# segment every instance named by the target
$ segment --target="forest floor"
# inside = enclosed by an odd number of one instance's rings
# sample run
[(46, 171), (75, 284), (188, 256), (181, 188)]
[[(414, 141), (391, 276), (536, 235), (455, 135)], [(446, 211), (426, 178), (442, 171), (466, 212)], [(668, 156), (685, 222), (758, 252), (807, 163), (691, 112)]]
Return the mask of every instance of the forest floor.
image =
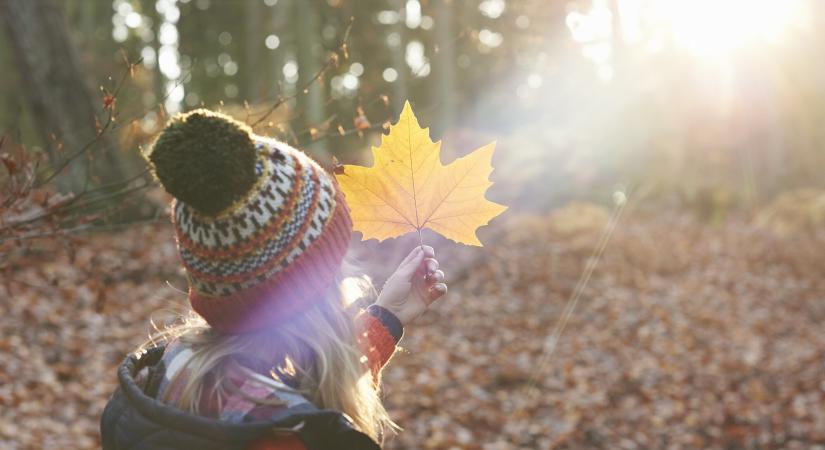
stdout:
[[(825, 233), (809, 233), (781, 238), (735, 218), (718, 225), (704, 225), (682, 216), (623, 217), (551, 358), (541, 358), (546, 344), (589, 258), (603, 227), (553, 227), (551, 217), (511, 214), (486, 232), (486, 248), (447, 250), (447, 243), (436, 246), (451, 288), (448, 295), (406, 330), (403, 347), (384, 372), (386, 407), (404, 430), (386, 443), (389, 449), (768, 449), (825, 449)], [(5, 255), (0, 307), (0, 449), (86, 449), (99, 447), (98, 420), (115, 383), (115, 366), (149, 334), (149, 317), (183, 310), (185, 283), (168, 226), (145, 226), (116, 234), (81, 236), (71, 243), (45, 242)]]

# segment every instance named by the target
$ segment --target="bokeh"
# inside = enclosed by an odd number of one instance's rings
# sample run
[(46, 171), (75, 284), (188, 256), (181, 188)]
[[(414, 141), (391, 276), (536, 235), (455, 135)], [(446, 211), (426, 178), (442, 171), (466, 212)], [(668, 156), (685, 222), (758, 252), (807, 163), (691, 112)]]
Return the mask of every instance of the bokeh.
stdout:
[[(115, 367), (152, 329), (185, 309), (186, 280), (179, 266), (168, 216), (168, 196), (152, 181), (140, 156), (173, 113), (204, 107), (227, 112), (262, 133), (300, 147), (325, 166), (371, 163), (370, 151), (408, 99), (434, 140), (441, 140), (444, 164), (495, 139), (493, 185), (486, 197), (511, 208), (478, 233), (485, 247), (472, 249), (425, 232), (447, 275), (450, 293), (407, 330), (402, 347), (384, 372), (387, 409), (405, 430), (387, 440), (386, 449), (825, 449), (825, 116), (825, 2), (809, 0), (0, 0), (0, 137), (0, 448), (97, 448), (99, 415), (115, 384)], [(393, 267), (418, 241), (418, 236), (362, 242), (356, 233), (349, 251), (359, 270), (379, 288)]]

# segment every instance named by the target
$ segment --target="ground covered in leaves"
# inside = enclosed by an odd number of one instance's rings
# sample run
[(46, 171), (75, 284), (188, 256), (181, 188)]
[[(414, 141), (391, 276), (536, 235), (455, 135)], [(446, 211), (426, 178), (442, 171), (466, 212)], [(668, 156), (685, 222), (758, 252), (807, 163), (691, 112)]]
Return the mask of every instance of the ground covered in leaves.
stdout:
[[(551, 358), (542, 358), (547, 339), (572, 293), (602, 229), (598, 210), (592, 226), (567, 225), (557, 217), (510, 214), (484, 233), (484, 251), (441, 244), (436, 246), (450, 285), (449, 295), (405, 332), (404, 351), (394, 357), (384, 374), (386, 402), (392, 416), (406, 429), (387, 443), (389, 449), (741, 449), (825, 449), (825, 233), (808, 232), (780, 237), (736, 219), (717, 226), (701, 225), (685, 217), (627, 214), (620, 223)], [(28, 250), (6, 248), (0, 294), (0, 448), (97, 448), (99, 415), (115, 384), (115, 365), (149, 333), (148, 318), (183, 309), (185, 285), (169, 228), (155, 225), (115, 234), (82, 237), (70, 243), (39, 243)]]

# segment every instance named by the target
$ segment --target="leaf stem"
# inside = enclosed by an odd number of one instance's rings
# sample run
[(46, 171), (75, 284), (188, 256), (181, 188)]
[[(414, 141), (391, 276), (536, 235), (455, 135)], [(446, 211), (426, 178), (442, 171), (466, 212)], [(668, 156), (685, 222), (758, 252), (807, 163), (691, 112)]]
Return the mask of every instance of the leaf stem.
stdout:
[[(415, 182), (415, 172), (413, 168), (412, 146), (412, 142), (411, 133), (412, 133), (411, 126), (408, 125), (408, 148), (410, 159), (410, 173), (411, 179), (414, 208), (416, 217), (416, 227), (418, 234), (420, 247), (423, 253), (423, 243), (421, 231), (422, 226), (419, 219), (417, 201), (417, 196)], [(405, 107), (409, 105), (408, 101)], [(403, 116), (403, 110), (402, 113)]]

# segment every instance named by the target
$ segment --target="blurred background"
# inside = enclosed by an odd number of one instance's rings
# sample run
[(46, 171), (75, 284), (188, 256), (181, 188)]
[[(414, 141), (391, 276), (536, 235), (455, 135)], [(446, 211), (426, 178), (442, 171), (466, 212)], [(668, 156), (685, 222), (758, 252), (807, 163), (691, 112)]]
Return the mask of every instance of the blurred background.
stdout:
[[(97, 419), (114, 384), (114, 366), (145, 337), (154, 311), (181, 309), (186, 282), (177, 264), (164, 192), (149, 178), (140, 154), (172, 114), (204, 106), (229, 113), (256, 130), (304, 149), (322, 163), (370, 164), (369, 150), (408, 99), (434, 140), (443, 140), (442, 160), (448, 162), (496, 139), (491, 199), (511, 209), (480, 232), (484, 249), (467, 249), (428, 233), (452, 284), (449, 298), (421, 319), (386, 372), (386, 402), (405, 429), (387, 448), (490, 449), (601, 448), (825, 448), (825, 256), (825, 65), (819, 60), (825, 36), (825, 2), (811, 0), (0, 0), (0, 162), (0, 313), (0, 446), (12, 448), (95, 448), (98, 444)], [(382, 260), (402, 257), (418, 238), (363, 243), (355, 236), (351, 252), (378, 287), (387, 273)], [(560, 339), (547, 339), (574, 300), (577, 305)]]

